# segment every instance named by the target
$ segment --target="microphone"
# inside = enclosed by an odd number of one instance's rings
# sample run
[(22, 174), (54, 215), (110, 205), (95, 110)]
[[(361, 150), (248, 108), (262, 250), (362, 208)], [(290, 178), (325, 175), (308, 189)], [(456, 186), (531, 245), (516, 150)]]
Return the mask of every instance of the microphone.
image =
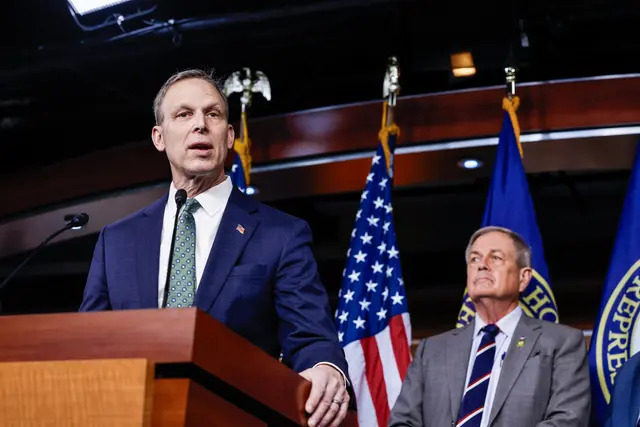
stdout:
[(4, 288), (17, 272), (21, 270), (24, 265), (35, 255), (50, 241), (65, 231), (72, 228), (81, 227), (89, 222), (89, 215), (85, 213), (81, 213), (74, 216), (66, 225), (49, 236), (37, 247), (30, 252), (23, 260), (4, 280), (0, 285), (0, 290)]
[(162, 308), (166, 308), (167, 304), (168, 295), (171, 270), (171, 264), (173, 256), (176, 235), (177, 225), (179, 218), (179, 213), (181, 209), (185, 203), (187, 199), (187, 192), (183, 189), (178, 189), (175, 195), (176, 211), (173, 229), (167, 268), (167, 272), (164, 289), (163, 297)]
[(68, 227), (73, 229), (80, 228), (88, 223), (89, 219), (89, 217), (87, 213), (81, 213), (79, 214), (74, 216), (67, 225)]

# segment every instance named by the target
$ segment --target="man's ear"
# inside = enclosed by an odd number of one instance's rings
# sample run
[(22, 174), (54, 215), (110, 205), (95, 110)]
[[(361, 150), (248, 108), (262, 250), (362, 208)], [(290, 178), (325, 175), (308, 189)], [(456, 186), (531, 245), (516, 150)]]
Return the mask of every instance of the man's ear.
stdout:
[(520, 293), (524, 292), (524, 291), (530, 282), (532, 277), (532, 269), (529, 267), (525, 267), (520, 269), (519, 285), (519, 289)]
[(235, 138), (235, 132), (233, 126), (230, 124), (228, 124), (227, 146), (228, 150), (229, 149), (233, 148), (233, 146)]
[(152, 132), (152, 140), (154, 145), (157, 150), (161, 152), (165, 151), (166, 147), (164, 143), (163, 132), (163, 130), (161, 126), (157, 125), (153, 127)]

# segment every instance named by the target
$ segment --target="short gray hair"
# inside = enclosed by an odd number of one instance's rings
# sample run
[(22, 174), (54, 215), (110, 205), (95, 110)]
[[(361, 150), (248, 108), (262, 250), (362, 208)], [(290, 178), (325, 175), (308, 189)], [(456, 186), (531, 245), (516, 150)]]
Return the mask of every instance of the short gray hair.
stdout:
[(157, 93), (153, 103), (153, 111), (156, 123), (156, 125), (160, 125), (163, 122), (164, 118), (161, 107), (165, 97), (170, 87), (178, 82), (189, 79), (199, 79), (210, 83), (219, 93), (223, 101), (225, 108), (225, 116), (228, 121), (229, 116), (228, 101), (224, 93), (221, 83), (214, 75), (213, 69), (209, 72), (201, 69), (189, 69), (187, 70), (179, 71), (168, 78)]
[(532, 267), (532, 251), (530, 247), (522, 237), (521, 235), (507, 228), (496, 226), (486, 226), (474, 232), (470, 239), (465, 252), (465, 261), (468, 261), (471, 250), (471, 247), (478, 238), (486, 234), (493, 232), (499, 232), (504, 234), (511, 238), (516, 249), (516, 262), (519, 268)]

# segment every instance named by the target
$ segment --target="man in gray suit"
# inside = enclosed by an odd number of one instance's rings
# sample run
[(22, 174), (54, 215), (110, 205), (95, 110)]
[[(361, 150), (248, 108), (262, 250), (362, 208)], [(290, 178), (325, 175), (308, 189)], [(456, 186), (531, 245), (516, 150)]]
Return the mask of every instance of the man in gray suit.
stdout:
[(586, 348), (582, 333), (569, 327), (531, 318), (524, 314), (518, 303), (520, 294), (531, 280), (531, 249), (517, 233), (501, 227), (485, 227), (473, 234), (466, 251), (468, 292), (476, 308), (476, 318), (470, 325), (423, 340), (418, 348), (390, 417), (389, 426), (524, 427), (587, 427), (590, 409), (590, 389)]

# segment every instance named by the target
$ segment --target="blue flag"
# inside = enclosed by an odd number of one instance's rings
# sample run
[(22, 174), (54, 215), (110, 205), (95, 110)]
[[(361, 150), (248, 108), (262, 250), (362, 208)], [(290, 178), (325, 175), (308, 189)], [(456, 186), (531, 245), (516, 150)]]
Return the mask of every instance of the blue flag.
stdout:
[(239, 137), (234, 140), (234, 158), (230, 176), (232, 184), (236, 186), (241, 192), (246, 193), (247, 189), (250, 185), (251, 163), (252, 163), (250, 152), (251, 141), (249, 138), (246, 113), (243, 111), (241, 114), (241, 129)]
[(602, 298), (598, 318), (592, 336), (589, 355), (591, 372), (592, 400), (600, 426), (604, 422), (616, 374), (625, 361), (640, 350), (640, 324), (639, 320), (640, 294), (640, 151), (637, 151), (633, 169), (625, 201)]
[(232, 167), (230, 176), (232, 184), (236, 186), (242, 193), (246, 192), (247, 185), (245, 177), (245, 173), (244, 169), (240, 155), (236, 152), (234, 152), (234, 159)]
[[(489, 192), (486, 204), (482, 226), (501, 226), (519, 233), (532, 249), (533, 272), (531, 282), (521, 295), (520, 304), (526, 314), (532, 317), (558, 323), (557, 305), (549, 283), (549, 276), (544, 254), (542, 240), (537, 224), (533, 205), (521, 156), (519, 141), (519, 128), (515, 111), (517, 107), (517, 97), (513, 102), (505, 98), (502, 105), (505, 110)], [(475, 308), (465, 289), (463, 301), (456, 326), (461, 327), (471, 322), (475, 314)]]

